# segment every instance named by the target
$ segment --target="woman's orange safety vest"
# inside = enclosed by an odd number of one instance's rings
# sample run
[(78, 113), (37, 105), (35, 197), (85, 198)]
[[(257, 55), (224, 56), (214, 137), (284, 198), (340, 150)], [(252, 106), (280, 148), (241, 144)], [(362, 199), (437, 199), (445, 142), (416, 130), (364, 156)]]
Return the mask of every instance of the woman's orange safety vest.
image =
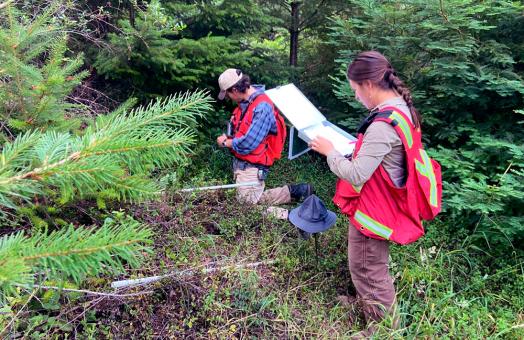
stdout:
[(275, 159), (280, 159), (287, 134), (285, 123), (283, 118), (278, 112), (271, 100), (266, 94), (260, 94), (250, 103), (243, 116), (239, 105), (233, 112), (232, 123), (234, 130), (234, 138), (238, 138), (244, 136), (248, 131), (252, 123), (254, 110), (260, 103), (265, 102), (271, 105), (276, 120), (277, 130), (276, 134), (269, 133), (255, 149), (250, 153), (246, 155), (239, 154), (232, 149), (231, 150), (235, 157), (253, 164), (268, 166), (273, 164)]
[(442, 185), (440, 164), (429, 157), (423, 148), (421, 140), (421, 129), (415, 127), (403, 112), (394, 107), (387, 107), (369, 116), (359, 129), (357, 143), (352, 158), (358, 158), (358, 153), (363, 141), (364, 134), (368, 126), (375, 121), (383, 121), (392, 125), (400, 137), (404, 146), (406, 161), (406, 182), (404, 186), (398, 188), (392, 182), (382, 163), (368, 180), (360, 187), (356, 187), (341, 178), (337, 182), (336, 191), (333, 201), (350, 220), (353, 225), (362, 233), (371, 238), (388, 240), (401, 244), (408, 244), (414, 242), (424, 234), (424, 229), (421, 220), (433, 219), (441, 210)]

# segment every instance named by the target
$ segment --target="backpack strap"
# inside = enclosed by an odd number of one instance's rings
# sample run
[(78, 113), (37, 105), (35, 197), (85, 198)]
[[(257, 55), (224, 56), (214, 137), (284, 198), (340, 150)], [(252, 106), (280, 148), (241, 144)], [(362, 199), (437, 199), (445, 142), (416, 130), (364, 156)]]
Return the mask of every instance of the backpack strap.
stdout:
[(391, 115), (387, 118), (391, 120), (390, 124), (394, 127), (399, 127), (406, 140), (408, 148), (412, 147), (414, 143), (414, 137), (413, 135), (416, 131), (415, 127), (409, 118), (402, 111), (395, 107), (389, 107), (385, 108), (391, 111)]
[(362, 121), (358, 129), (358, 133), (364, 133), (371, 124), (376, 120), (384, 121), (390, 124), (393, 128), (399, 127), (406, 141), (408, 148), (412, 147), (414, 143), (413, 131), (415, 131), (413, 124), (409, 119), (402, 111), (397, 108), (393, 106), (387, 106), (378, 111), (372, 113)]
[(358, 135), (359, 134), (364, 134), (368, 128), (374, 121), (375, 119), (379, 118), (386, 119), (390, 116), (392, 111), (375, 111), (362, 120), (357, 130)]
[(234, 130), (235, 134), (238, 130), (242, 121), (244, 120), (246, 113), (250, 110), (254, 110), (259, 104), (263, 102), (267, 102), (274, 110), (274, 106), (267, 95), (263, 92), (260, 92), (255, 96), (251, 98), (250, 99), (246, 104), (245, 109), (242, 109), (241, 105), (240, 104), (234, 109), (240, 111), (240, 116), (237, 122), (237, 126), (234, 126), (235, 132)]

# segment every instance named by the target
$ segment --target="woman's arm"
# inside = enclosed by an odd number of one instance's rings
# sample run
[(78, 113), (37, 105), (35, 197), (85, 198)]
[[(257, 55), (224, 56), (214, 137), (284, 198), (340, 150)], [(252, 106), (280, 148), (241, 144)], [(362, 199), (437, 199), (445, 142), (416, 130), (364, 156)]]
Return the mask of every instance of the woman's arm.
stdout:
[(389, 124), (385, 122), (376, 122), (371, 124), (364, 135), (363, 142), (357, 156), (350, 161), (333, 149), (328, 152), (327, 157), (328, 164), (332, 172), (338, 177), (347, 181), (356, 186), (361, 186), (371, 177), (383, 160), (385, 155), (389, 153), (399, 137), (393, 127)]

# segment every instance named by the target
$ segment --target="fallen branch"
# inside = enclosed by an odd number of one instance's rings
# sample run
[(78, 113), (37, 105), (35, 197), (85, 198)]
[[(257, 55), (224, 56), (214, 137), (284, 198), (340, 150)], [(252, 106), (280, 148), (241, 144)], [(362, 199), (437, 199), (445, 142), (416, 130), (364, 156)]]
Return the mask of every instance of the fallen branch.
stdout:
[(222, 271), (230, 269), (237, 269), (252, 268), (257, 267), (261, 265), (270, 265), (276, 262), (275, 260), (268, 260), (259, 262), (245, 264), (231, 265), (220, 267), (206, 268), (201, 271), (197, 270), (192, 270), (174, 271), (168, 274), (157, 276), (148, 277), (136, 279), (116, 281), (112, 282), (111, 285), (112, 288), (120, 288), (133, 286), (138, 285), (143, 285), (152, 283), (166, 278), (173, 277), (185, 277), (192, 276), (199, 273), (208, 274), (213, 273), (218, 271)]

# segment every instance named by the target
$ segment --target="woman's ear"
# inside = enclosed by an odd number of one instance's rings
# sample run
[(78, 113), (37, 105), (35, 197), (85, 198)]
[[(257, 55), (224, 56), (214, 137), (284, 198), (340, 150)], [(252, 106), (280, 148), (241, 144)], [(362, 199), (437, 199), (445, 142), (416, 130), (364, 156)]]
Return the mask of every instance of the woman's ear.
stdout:
[(376, 85), (369, 80), (364, 80), (362, 84), (362, 85), (366, 91), (373, 91)]

